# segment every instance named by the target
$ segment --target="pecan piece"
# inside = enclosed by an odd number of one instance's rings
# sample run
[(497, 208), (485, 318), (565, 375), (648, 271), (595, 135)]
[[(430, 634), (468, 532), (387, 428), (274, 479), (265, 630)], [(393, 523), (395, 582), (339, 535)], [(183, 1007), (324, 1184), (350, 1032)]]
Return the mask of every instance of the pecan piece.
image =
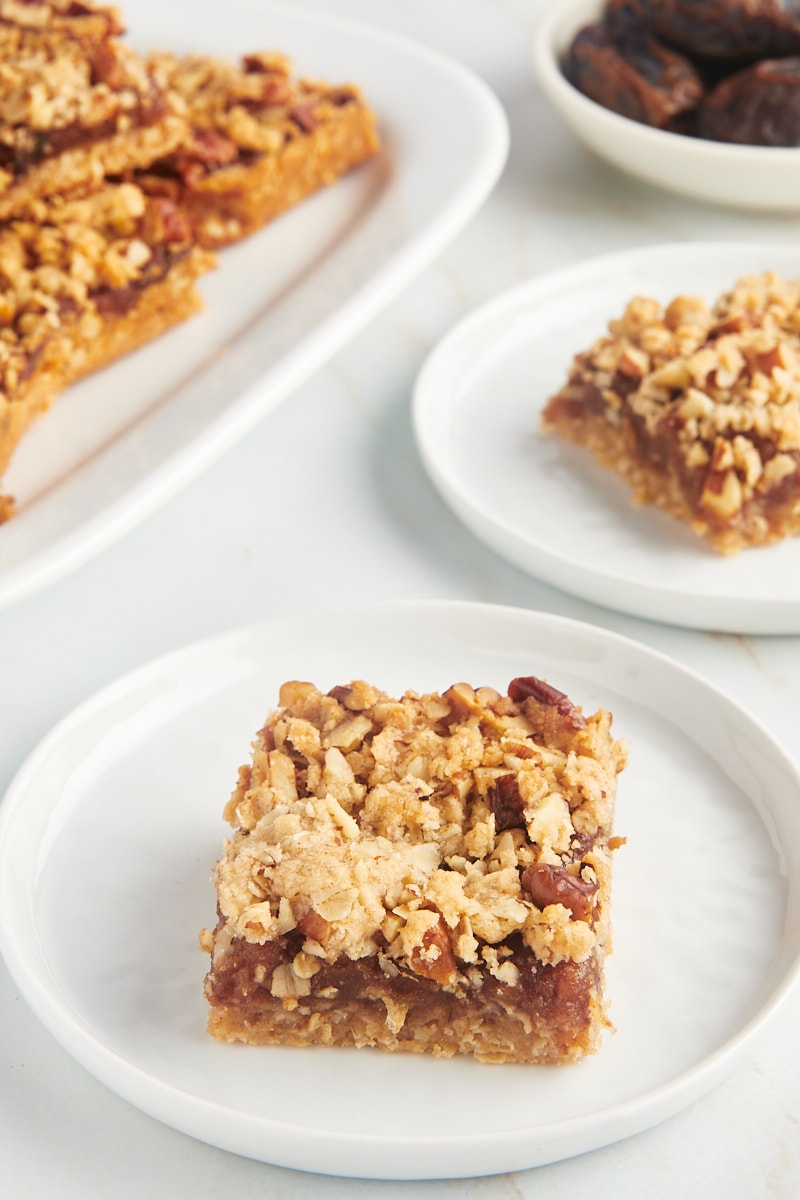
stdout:
[(179, 206), (165, 196), (155, 196), (149, 200), (143, 224), (144, 235), (157, 243), (187, 243), (191, 241), (192, 231), (188, 218)]
[(410, 958), (411, 967), (418, 974), (439, 983), (446, 983), (456, 971), (455, 958), (447, 929), (443, 919), (439, 917), (438, 922), (424, 931), (421, 946), (413, 948)]
[(297, 928), (308, 938), (317, 942), (324, 947), (330, 935), (331, 924), (311, 907), (306, 912), (297, 922)]
[(561, 692), (537, 677), (529, 676), (527, 677), (518, 677), (512, 680), (508, 688), (508, 696), (517, 703), (521, 703), (528, 698), (532, 698), (545, 705), (556, 708), (558, 712), (565, 716), (571, 716), (575, 711), (575, 707), (565, 693)]
[(552, 904), (560, 904), (571, 911), (574, 918), (578, 920), (585, 920), (590, 917), (599, 883), (582, 878), (569, 872), (566, 868), (543, 863), (530, 865), (523, 873), (521, 879), (522, 887), (529, 892), (534, 903), (542, 909)]
[(101, 43), (92, 52), (90, 61), (92, 81), (95, 84), (104, 84), (113, 90), (118, 90), (124, 87), (126, 82), (126, 75), (125, 68), (118, 54), (112, 45)]
[(319, 123), (313, 103), (296, 105), (289, 110), (289, 116), (305, 133), (312, 133)]
[(269, 75), (265, 77), (260, 102), (263, 106), (274, 107), (288, 104), (292, 97), (292, 86), (290, 80), (278, 75)]
[(531, 722), (538, 738), (561, 749), (570, 747), (577, 731), (586, 728), (587, 723), (580, 710), (566, 695), (537, 677), (529, 676), (513, 679), (508, 688), (509, 699), (520, 705), (526, 718)]
[(524, 827), (525, 822), (524, 813), (524, 804), (520, 794), (516, 775), (512, 773), (497, 776), (486, 797), (488, 805), (495, 817), (495, 828), (497, 833), (516, 827)]
[(212, 167), (225, 165), (234, 161), (238, 156), (238, 148), (232, 140), (214, 130), (194, 128), (191, 134), (191, 154), (196, 158)]

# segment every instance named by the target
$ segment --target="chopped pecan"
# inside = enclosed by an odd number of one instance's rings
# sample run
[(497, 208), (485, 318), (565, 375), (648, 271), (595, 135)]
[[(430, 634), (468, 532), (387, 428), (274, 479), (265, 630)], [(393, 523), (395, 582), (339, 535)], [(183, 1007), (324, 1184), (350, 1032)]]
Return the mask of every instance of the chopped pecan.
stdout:
[(238, 156), (238, 148), (232, 140), (214, 130), (194, 128), (192, 132), (191, 141), (191, 156), (212, 167), (226, 165), (236, 160)]
[(534, 726), (538, 737), (559, 747), (570, 743), (576, 731), (584, 729), (587, 723), (579, 708), (575, 706), (568, 696), (537, 677), (517, 677), (509, 683), (508, 694), (510, 699), (521, 706), (526, 717)]
[(103, 84), (114, 90), (119, 90), (125, 86), (127, 79), (126, 69), (120, 57), (116, 52), (113, 45), (106, 42), (100, 44), (93, 50), (90, 61), (92, 84)]
[(564, 715), (569, 715), (574, 711), (574, 706), (567, 696), (542, 680), (533, 676), (519, 677), (512, 680), (508, 688), (508, 694), (515, 702), (520, 703), (531, 697), (544, 704), (555, 707)]
[(291, 81), (283, 76), (273, 74), (265, 76), (263, 89), (261, 95), (260, 101), (263, 106), (270, 107), (284, 105), (290, 101), (293, 91)]
[(315, 110), (314, 105), (310, 104), (295, 105), (288, 113), (294, 122), (306, 133), (311, 133), (317, 126), (319, 122)]
[(325, 947), (331, 931), (330, 923), (311, 907), (306, 912), (297, 922), (297, 927), (303, 935)]
[(145, 236), (157, 242), (178, 243), (187, 243), (191, 241), (192, 235), (191, 226), (185, 214), (174, 202), (163, 196), (152, 197), (148, 204), (143, 224)]
[(591, 914), (599, 883), (569, 872), (566, 868), (544, 863), (536, 863), (527, 868), (522, 875), (521, 882), (524, 889), (528, 891), (535, 904), (542, 909), (552, 904), (560, 904), (571, 911), (574, 918), (578, 920), (586, 920)]
[(411, 966), (416, 973), (439, 983), (445, 983), (456, 971), (456, 962), (446, 925), (440, 916), (438, 921), (424, 932), (421, 946), (414, 948), (410, 957)]
[(487, 802), (495, 817), (495, 828), (498, 833), (507, 829), (524, 826), (524, 804), (520, 794), (516, 775), (512, 773), (497, 776), (493, 786), (486, 795)]

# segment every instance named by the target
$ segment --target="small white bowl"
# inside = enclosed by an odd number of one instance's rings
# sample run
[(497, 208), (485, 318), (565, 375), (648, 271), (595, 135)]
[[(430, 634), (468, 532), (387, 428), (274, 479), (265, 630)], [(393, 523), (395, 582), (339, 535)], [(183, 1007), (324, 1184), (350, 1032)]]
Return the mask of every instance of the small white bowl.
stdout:
[(599, 19), (604, 6), (601, 0), (556, 0), (538, 30), (534, 46), (534, 66), (542, 90), (577, 136), (595, 153), (622, 170), (658, 186), (701, 200), (733, 207), (778, 211), (800, 211), (800, 148), (748, 146), (716, 142), (658, 130), (612, 112), (580, 93), (566, 78), (560, 65), (576, 32), (585, 25)]

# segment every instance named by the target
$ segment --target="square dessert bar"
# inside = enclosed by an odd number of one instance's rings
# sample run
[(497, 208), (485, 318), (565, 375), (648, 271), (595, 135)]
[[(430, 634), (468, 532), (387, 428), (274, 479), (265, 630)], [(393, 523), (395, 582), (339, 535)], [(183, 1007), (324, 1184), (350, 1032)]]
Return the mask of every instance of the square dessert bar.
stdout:
[(611, 852), (622, 840), (611, 835), (617, 775), (625, 763), (625, 748), (610, 737), (611, 716), (602, 709), (587, 718), (564, 694), (536, 677), (513, 679), (507, 694), (457, 683), (441, 695), (408, 692), (396, 700), (361, 680), (323, 694), (309, 683), (285, 682), (275, 711), (257, 736), (251, 765), (243, 766), (224, 815), (236, 830), (215, 870), (218, 925), (201, 933), (201, 945), (213, 955), (204, 990), (210, 1004), (209, 1033), (222, 1040), (264, 1044), (376, 1047), (386, 1051), (422, 1051), (441, 1056), (469, 1053), (486, 1062), (567, 1063), (595, 1050), (608, 1023), (603, 986), (603, 959), (610, 945), (609, 898)]
[(124, 31), (118, 10), (78, 0), (0, 0), (0, 221), (16, 213), (29, 199), (49, 196), (145, 165), (176, 147), (185, 132), (184, 118), (172, 109), (141, 57), (116, 36)]
[[(67, 385), (151, 339), (198, 310), (202, 303), (193, 283), (215, 263), (212, 254), (193, 245), (189, 224), (170, 200), (147, 197), (135, 184), (106, 185), (88, 195), (30, 201), (21, 214), (0, 226), (0, 473), (4, 470), (23, 433)], [(10, 516), (10, 505), (5, 500), (2, 515)]]
[(146, 173), (141, 186), (175, 198), (189, 214), (199, 244), (215, 249), (248, 235), (285, 210), (375, 154), (379, 147), (375, 115), (352, 84), (330, 86), (324, 82), (293, 78), (291, 62), (279, 53), (252, 53), (238, 63), (196, 54), (182, 58), (159, 52), (148, 59), (155, 76), (176, 107), (184, 110), (190, 129), (181, 146)]
[(589, 349), (575, 357), (565, 385), (546, 403), (541, 426), (589, 450), (601, 463), (618, 473), (632, 486), (635, 502), (655, 505), (684, 522), (716, 550), (726, 555), (800, 533), (800, 282), (787, 282), (773, 272), (741, 279), (710, 308), (699, 298), (680, 295), (664, 308), (655, 300), (637, 296)]

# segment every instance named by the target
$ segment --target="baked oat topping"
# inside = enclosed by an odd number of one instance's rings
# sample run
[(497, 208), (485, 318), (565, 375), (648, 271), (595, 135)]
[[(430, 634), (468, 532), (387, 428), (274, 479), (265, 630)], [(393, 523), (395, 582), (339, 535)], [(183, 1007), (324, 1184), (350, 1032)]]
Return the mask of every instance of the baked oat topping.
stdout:
[[(397, 700), (360, 680), (324, 694), (310, 683), (290, 682), (281, 687), (280, 704), (255, 741), (252, 763), (244, 767), (224, 814), (236, 831), (215, 870), (220, 922), (213, 934), (204, 930), (202, 944), (213, 953), (206, 991), (212, 1006), (212, 1033), (272, 1041), (272, 1027), (253, 1032), (254, 1015), (241, 1006), (253, 989), (291, 1009), (325, 983), (343, 964), (372, 960), (380, 985), (391, 995), (393, 979), (426, 981), (467, 1006), (481, 994), (488, 977), (518, 990), (540, 968), (592, 963), (593, 987), (608, 933), (609, 842), (617, 774), (625, 764), (625, 749), (610, 737), (611, 716), (602, 710), (586, 718), (563, 694), (538, 679), (513, 680), (506, 697), (491, 688), (456, 684), (441, 695), (408, 692)], [(232, 962), (240, 973), (243, 954), (254, 965), (238, 1005), (229, 1003)], [(527, 1057), (549, 1057), (534, 1037)], [(393, 1011), (394, 1035), (405, 1027), (405, 1017)], [(549, 1054), (576, 1056), (576, 1043)], [(369, 1044), (382, 1044), (383, 1035), (362, 1035)]]
[(723, 553), (770, 541), (800, 531), (800, 281), (786, 281), (774, 272), (742, 278), (710, 308), (701, 298), (682, 295), (664, 307), (653, 298), (634, 297), (620, 318), (609, 322), (609, 332), (574, 360), (567, 384), (548, 402), (542, 425), (586, 446), (633, 483), (637, 500), (656, 504), (684, 520)]

